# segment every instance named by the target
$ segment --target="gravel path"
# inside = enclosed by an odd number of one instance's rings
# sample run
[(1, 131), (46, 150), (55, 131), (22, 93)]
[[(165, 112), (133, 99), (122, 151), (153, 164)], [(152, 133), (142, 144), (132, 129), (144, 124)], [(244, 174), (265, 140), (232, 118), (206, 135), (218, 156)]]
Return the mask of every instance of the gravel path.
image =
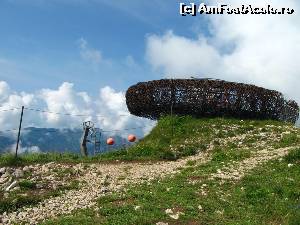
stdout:
[[(47, 219), (56, 217), (63, 214), (69, 214), (74, 210), (95, 207), (96, 205), (95, 199), (108, 193), (122, 190), (126, 184), (137, 184), (143, 182), (149, 182), (154, 179), (158, 178), (162, 178), (166, 176), (175, 174), (179, 168), (185, 167), (189, 160), (195, 160), (199, 164), (207, 162), (210, 158), (208, 153), (200, 153), (200, 154), (173, 162), (141, 163), (100, 164), (93, 164), (88, 168), (89, 172), (80, 178), (81, 182), (86, 184), (81, 189), (77, 190), (71, 190), (60, 196), (48, 199), (45, 200), (34, 207), (26, 207), (11, 213), (2, 215), (2, 223), (5, 224), (21, 223), (32, 224), (36, 224)], [(84, 165), (78, 164), (77, 167), (80, 168)]]
[(251, 157), (244, 160), (240, 162), (233, 163), (229, 165), (225, 166), (221, 169), (218, 170), (217, 173), (212, 174), (211, 177), (212, 179), (233, 180), (240, 180), (247, 173), (251, 170), (260, 165), (270, 160), (271, 160), (282, 157), (288, 154), (290, 150), (291, 150), (296, 148), (300, 146), (293, 146), (289, 147), (276, 149), (266, 149), (258, 151)]

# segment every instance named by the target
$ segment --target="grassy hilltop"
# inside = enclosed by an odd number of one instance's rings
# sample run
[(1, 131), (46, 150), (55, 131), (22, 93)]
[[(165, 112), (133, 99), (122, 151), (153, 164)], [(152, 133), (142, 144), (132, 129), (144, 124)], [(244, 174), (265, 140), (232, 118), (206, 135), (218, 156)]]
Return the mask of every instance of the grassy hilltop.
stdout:
[[(50, 219), (42, 224), (212, 224), (299, 224), (300, 218), (300, 134), (299, 130), (290, 124), (274, 121), (265, 121), (212, 118), (197, 119), (192, 117), (166, 117), (161, 119), (151, 133), (131, 148), (84, 159), (72, 154), (58, 155), (53, 154), (24, 156), (18, 162), (7, 156), (0, 157), (0, 164), (22, 166), (26, 164), (53, 162), (73, 164), (82, 162), (86, 165), (94, 165), (113, 162), (113, 164), (124, 163), (125, 174), (116, 179), (122, 181), (130, 177), (140, 163), (152, 164), (154, 171), (158, 162), (167, 165), (179, 162), (185, 163), (179, 166), (173, 176), (167, 175), (163, 178), (157, 178), (140, 183), (126, 183), (125, 189), (119, 192), (111, 192), (97, 199), (97, 207), (93, 209), (77, 210), (70, 215), (61, 216), (56, 219)], [(205, 158), (202, 163), (201, 157)]]
[[(123, 149), (88, 158), (83, 158), (79, 155), (72, 153), (25, 154), (16, 160), (10, 155), (0, 155), (0, 165), (18, 165), (36, 163), (45, 163), (54, 161), (59, 162), (66, 162), (70, 163), (121, 160), (129, 161), (134, 160), (174, 160), (195, 154), (200, 151), (206, 151), (211, 145), (215, 149), (221, 148), (224, 150), (231, 151), (240, 147), (238, 142), (235, 139), (240, 135), (247, 135), (242, 144), (249, 147), (254, 147), (263, 141), (266, 146), (286, 146), (297, 143), (298, 139), (298, 130), (293, 128), (292, 124), (269, 120), (243, 120), (223, 118), (204, 118), (200, 119), (189, 116), (175, 117), (168, 116), (159, 120), (158, 123), (149, 134), (135, 145), (125, 150)], [(226, 138), (226, 145), (219, 142)], [(293, 132), (289, 133), (290, 128)]]

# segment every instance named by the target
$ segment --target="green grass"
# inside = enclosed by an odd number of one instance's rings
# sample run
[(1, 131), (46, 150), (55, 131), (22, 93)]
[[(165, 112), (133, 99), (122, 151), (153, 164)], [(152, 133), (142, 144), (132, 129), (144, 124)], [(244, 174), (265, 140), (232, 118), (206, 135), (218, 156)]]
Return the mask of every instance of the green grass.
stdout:
[(40, 196), (30, 195), (26, 196), (22, 196), (15, 193), (10, 193), (10, 194), (9, 198), (2, 198), (0, 201), (0, 213), (9, 212), (14, 211), (24, 206), (34, 205), (39, 203), (43, 198)]
[[(173, 116), (175, 117), (166, 116), (158, 121), (158, 123), (149, 134), (135, 145), (127, 149), (116, 150), (92, 157), (83, 158), (79, 154), (67, 153), (26, 154), (16, 158), (12, 155), (0, 155), (0, 166), (21, 166), (29, 164), (38, 163), (58, 162), (67, 163), (92, 163), (117, 160), (128, 161), (139, 160), (143, 161), (148, 160), (173, 160), (195, 154), (200, 151), (206, 151), (210, 143), (214, 141), (215, 146), (219, 144), (216, 138), (224, 138), (242, 135), (248, 132), (252, 132), (256, 134), (263, 132), (269, 133), (274, 132), (279, 135), (287, 129), (287, 127), (292, 127), (291, 124), (268, 120), (243, 120), (223, 118), (194, 118), (190, 116)], [(277, 147), (288, 146), (293, 143), (300, 143), (300, 139), (299, 134), (291, 133), (285, 135), (280, 143), (269, 143)], [(246, 140), (250, 147), (257, 142), (265, 138), (257, 136)], [(230, 143), (231, 148), (236, 148), (236, 143)], [(272, 125), (272, 128), (266, 128), (266, 125)]]
[(72, 163), (79, 162), (84, 160), (80, 155), (74, 154), (65, 152), (67, 153), (29, 153), (21, 154), (19, 157), (15, 158), (15, 156), (10, 154), (4, 154), (0, 155), (0, 166), (22, 166), (36, 163), (40, 163), (59, 162)]
[(40, 202), (51, 197), (53, 197), (61, 195), (64, 191), (68, 190), (77, 189), (80, 185), (78, 181), (76, 180), (72, 181), (69, 185), (65, 186), (59, 187), (55, 190), (46, 190), (42, 192), (38, 192), (36, 189), (36, 184), (30, 181), (28, 181), (24, 180), (24, 181), (19, 182), (20, 188), (22, 190), (18, 191), (10, 192), (8, 198), (3, 198), (0, 194), (0, 213), (6, 212), (10, 212), (15, 211), (22, 207), (27, 206), (32, 206), (36, 205)]
[[(154, 224), (160, 221), (167, 222), (171, 224), (247, 224), (255, 225), (266, 224), (283, 224), (298, 225), (300, 220), (300, 148), (290, 152), (282, 161), (276, 160), (271, 161), (255, 169), (238, 182), (227, 182), (220, 184), (218, 180), (208, 180), (208, 175), (221, 167), (220, 162), (227, 163), (233, 159), (240, 159), (247, 156), (242, 156), (231, 152), (223, 151), (225, 156), (223, 162), (219, 157), (220, 152), (216, 151), (212, 157), (218, 160), (213, 160), (206, 164), (195, 167), (190, 167), (181, 171), (176, 177), (153, 182), (150, 186), (145, 184), (129, 187), (127, 192), (120, 194), (114, 194), (103, 197), (98, 200), (100, 210), (95, 211), (89, 210), (81, 211), (77, 211), (74, 215), (61, 217), (55, 220), (46, 222), (45, 224), (75, 224), (112, 224), (116, 225), (137, 224)], [(180, 211), (184, 213), (177, 222), (164, 213), (166, 209), (172, 209), (175, 211)], [(201, 187), (206, 184), (207, 195), (201, 195)], [(197, 183), (191, 184), (190, 180), (198, 180)], [(135, 206), (140, 206), (140, 209), (135, 210)], [(201, 204), (202, 210), (197, 207)], [(294, 165), (288, 168), (288, 164)]]
[(35, 189), (36, 187), (36, 183), (26, 180), (21, 181), (19, 183), (19, 187), (20, 185), (21, 190), (28, 190)]

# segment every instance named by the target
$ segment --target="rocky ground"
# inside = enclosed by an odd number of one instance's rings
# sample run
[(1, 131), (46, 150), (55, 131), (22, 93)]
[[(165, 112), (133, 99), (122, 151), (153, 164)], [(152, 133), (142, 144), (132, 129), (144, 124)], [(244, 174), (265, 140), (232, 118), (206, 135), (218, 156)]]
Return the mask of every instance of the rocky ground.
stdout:
[[(71, 168), (79, 174), (85, 172), (78, 180), (83, 186), (77, 190), (71, 190), (60, 196), (48, 199), (42, 202), (38, 205), (34, 207), (26, 207), (17, 211), (8, 214), (4, 213), (1, 218), (3, 224), (17, 223), (24, 222), (31, 224), (35, 224), (39, 221), (58, 216), (58, 215), (71, 213), (73, 210), (94, 207), (95, 205), (95, 199), (108, 193), (121, 190), (128, 184), (137, 184), (143, 182), (151, 182), (151, 180), (158, 178), (162, 178), (168, 175), (175, 174), (179, 168), (186, 166), (188, 160), (195, 160), (199, 163), (203, 163), (209, 159), (208, 154), (202, 153), (198, 155), (174, 162), (141, 163), (100, 164), (95, 164), (87, 165), (79, 164), (68, 167)], [(66, 167), (66, 165), (56, 165), (51, 163), (43, 166), (44, 170), (49, 171), (53, 168), (59, 169), (62, 166)], [(55, 185), (56, 181), (50, 174), (50, 177), (45, 176), (45, 180), (53, 180)], [(39, 166), (35, 166), (35, 171), (43, 171)], [(39, 172), (35, 172), (34, 174), (39, 174)]]
[(83, 174), (83, 169), (77, 166), (73, 166), (55, 163), (53, 162), (43, 165), (38, 164), (34, 165), (31, 165), (20, 168), (4, 167), (0, 168), (0, 190), (4, 191), (7, 194), (13, 191), (19, 191), (24, 181), (35, 185), (36, 189), (43, 191), (43, 190), (48, 189), (56, 190), (57, 188), (62, 187), (68, 184), (72, 180), (77, 178)]
[[(86, 166), (81, 164), (70, 166), (76, 173), (85, 173), (77, 179), (84, 184), (79, 190), (71, 190), (60, 196), (44, 200), (44, 201), (34, 207), (26, 207), (14, 212), (8, 214), (4, 213), (1, 219), (3, 224), (19, 223), (24, 222), (31, 224), (35, 224), (48, 218), (53, 218), (63, 214), (68, 214), (77, 209), (96, 207), (95, 199), (108, 193), (122, 190), (127, 184), (131, 183), (149, 182), (154, 179), (174, 174), (181, 168), (187, 166), (187, 161), (194, 160), (199, 164), (207, 162), (210, 158), (208, 153), (202, 153), (198, 155), (174, 162), (142, 163), (101, 164), (95, 164), (89, 165), (87, 169)], [(266, 161), (283, 156), (293, 147), (286, 148), (274, 149), (258, 151), (250, 158), (225, 167), (216, 173), (211, 175), (211, 178), (230, 179), (234, 180), (239, 179), (248, 171), (260, 164)], [(40, 167), (47, 171), (52, 168), (67, 167), (64, 165), (56, 165), (52, 163)], [(44, 179), (52, 180), (55, 184), (55, 179), (51, 176)], [(13, 190), (19, 186), (9, 185)], [(17, 173), (23, 174), (18, 168)], [(169, 215), (177, 217), (168, 211)], [(39, 167), (35, 165), (35, 170)], [(39, 175), (39, 172), (34, 173)], [(42, 171), (42, 169), (36, 171)]]
[(286, 147), (288, 148), (272, 149), (274, 148), (266, 149), (257, 152), (251, 157), (244, 160), (240, 162), (233, 162), (229, 165), (225, 166), (221, 169), (218, 170), (217, 173), (212, 174), (211, 177), (213, 179), (229, 180), (233, 180), (234, 181), (239, 180), (248, 172), (252, 169), (270, 160), (277, 159), (275, 158), (280, 158), (288, 154), (289, 150), (293, 149), (295, 147)]

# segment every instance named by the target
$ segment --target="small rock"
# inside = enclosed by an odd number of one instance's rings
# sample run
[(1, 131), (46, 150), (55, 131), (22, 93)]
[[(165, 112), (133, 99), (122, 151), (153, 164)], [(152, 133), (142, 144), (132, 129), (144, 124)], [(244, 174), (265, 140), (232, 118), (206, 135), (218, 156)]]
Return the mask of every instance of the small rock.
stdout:
[(28, 196), (28, 193), (21, 193), (20, 195), (24, 197)]
[(18, 182), (17, 181), (13, 181), (5, 190), (7, 192), (11, 190), (12, 189), (17, 186)]
[(203, 209), (204, 208), (200, 205), (199, 204), (198, 208), (201, 212)]
[(50, 165), (55, 165), (55, 162), (50, 162), (45, 165), (52, 166)]
[(23, 172), (29, 172), (30, 170), (31, 169), (27, 166), (26, 166), (24, 167), (23, 168)]
[(169, 216), (173, 219), (178, 220), (180, 215), (179, 213), (175, 214), (170, 214)]
[(169, 192), (172, 188), (172, 187), (169, 188), (165, 189)]
[(6, 168), (4, 167), (2, 168), (0, 168), (0, 174), (4, 174), (6, 172)]
[(10, 174), (7, 170), (1, 177), (1, 178), (5, 178), (10, 176)]
[(15, 187), (10, 190), (13, 191), (19, 191), (20, 189), (20, 187), (19, 186), (15, 186)]
[(239, 172), (238, 171), (234, 171), (233, 173), (232, 171), (232, 175), (236, 177), (240, 176), (239, 175)]
[(0, 184), (3, 184), (7, 182), (9, 178), (10, 177), (1, 177), (0, 180)]
[(103, 185), (104, 185), (108, 182), (106, 178), (102, 178), (100, 184)]
[(168, 225), (168, 223), (161, 222), (157, 222), (156, 225)]
[(224, 214), (224, 210), (220, 211), (221, 210), (217, 210), (216, 213), (220, 215), (223, 215)]
[(24, 173), (23, 170), (18, 169), (17, 168), (13, 174), (16, 178), (20, 178), (24, 177)]
[(11, 178), (13, 177), (7, 177), (8, 181), (7, 179), (3, 185), (2, 184), (2, 189), (5, 190), (11, 183), (13, 179)]
[(288, 164), (288, 166), (289, 168), (293, 166), (293, 164)]
[(107, 187), (103, 187), (99, 190), (103, 193), (107, 193), (109, 191)]
[(47, 173), (51, 170), (45, 165), (44, 164), (41, 168), (42, 172)]
[(134, 207), (135, 211), (139, 210), (141, 207), (142, 206), (136, 206)]
[(13, 168), (7, 167), (6, 170), (6, 172), (10, 174), (13, 173), (14, 169), (13, 171)]
[(38, 189), (42, 189), (43, 188), (43, 184), (39, 183), (37, 184), (36, 185), (37, 190)]
[(166, 209), (165, 212), (167, 214), (173, 214), (173, 213), (172, 209)]

